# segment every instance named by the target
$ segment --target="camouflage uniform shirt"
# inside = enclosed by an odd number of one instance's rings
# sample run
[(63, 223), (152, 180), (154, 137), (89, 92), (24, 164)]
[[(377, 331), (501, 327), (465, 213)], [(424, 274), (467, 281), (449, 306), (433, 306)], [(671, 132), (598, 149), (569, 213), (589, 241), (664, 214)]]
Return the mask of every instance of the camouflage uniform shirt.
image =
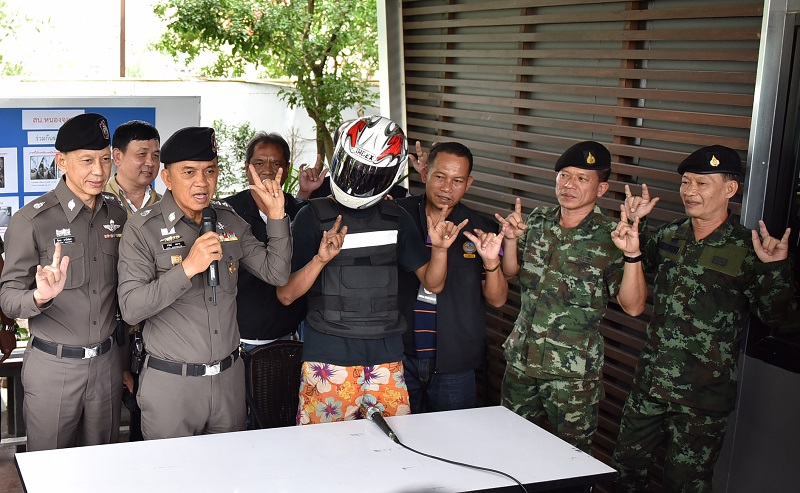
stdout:
[(654, 397), (700, 409), (726, 412), (734, 408), (736, 394), (737, 362), (740, 345), (740, 331), (750, 310), (767, 325), (779, 322), (788, 307), (793, 305), (790, 260), (764, 264), (753, 250), (750, 231), (730, 217), (705, 239), (696, 242), (690, 219), (682, 219), (665, 226), (647, 240), (644, 252), (646, 270), (656, 272), (654, 296), (654, 312), (647, 330), (647, 340), (636, 375), (635, 384)]
[(519, 257), (522, 263), (519, 278), (521, 289), (521, 310), (512, 332), (504, 344), (506, 362), (529, 377), (550, 379), (561, 378), (579, 378), (589, 380), (599, 380), (603, 359), (603, 339), (598, 329), (609, 299), (616, 296), (622, 279), (622, 253), (612, 242), (611, 233), (616, 227), (616, 221), (603, 215), (597, 206), (576, 228), (562, 228), (559, 223), (560, 207), (541, 207), (533, 210), (527, 218), (527, 234), (519, 238)]

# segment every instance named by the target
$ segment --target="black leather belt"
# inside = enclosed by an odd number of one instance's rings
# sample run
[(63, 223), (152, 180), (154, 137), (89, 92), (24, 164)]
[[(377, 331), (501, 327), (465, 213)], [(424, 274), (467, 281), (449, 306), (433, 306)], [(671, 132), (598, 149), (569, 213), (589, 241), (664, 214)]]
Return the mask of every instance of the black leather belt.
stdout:
[(211, 376), (216, 375), (230, 368), (239, 356), (239, 350), (238, 348), (227, 357), (215, 363), (207, 364), (182, 363), (165, 360), (149, 355), (145, 366), (161, 371), (178, 375), (184, 375), (184, 367), (186, 376)]
[[(96, 345), (87, 347), (73, 346), (69, 346), (48, 341), (40, 338), (34, 337), (32, 343), (33, 347), (49, 354), (63, 358), (80, 359), (90, 359), (102, 355), (110, 350), (113, 344), (114, 337), (113, 335), (101, 343)], [(59, 356), (59, 348), (62, 349)]]

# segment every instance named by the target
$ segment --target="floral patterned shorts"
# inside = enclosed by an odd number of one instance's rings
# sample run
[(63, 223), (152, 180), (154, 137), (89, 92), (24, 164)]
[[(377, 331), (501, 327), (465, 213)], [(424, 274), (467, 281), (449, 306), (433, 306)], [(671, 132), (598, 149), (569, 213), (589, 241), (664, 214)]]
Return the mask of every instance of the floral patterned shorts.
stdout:
[(394, 362), (371, 366), (340, 366), (317, 362), (303, 362), (297, 419), (298, 424), (307, 424), (359, 419), (363, 417), (359, 406), (377, 407), (384, 416), (404, 415), (410, 413), (408, 392), (404, 377), (404, 370), (402, 362)]

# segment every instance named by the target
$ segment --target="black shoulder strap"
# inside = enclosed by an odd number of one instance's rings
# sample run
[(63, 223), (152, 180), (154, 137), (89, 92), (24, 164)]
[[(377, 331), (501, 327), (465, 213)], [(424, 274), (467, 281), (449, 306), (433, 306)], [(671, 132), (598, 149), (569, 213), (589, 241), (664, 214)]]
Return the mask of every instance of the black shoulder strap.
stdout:
[(380, 213), (386, 216), (390, 216), (395, 222), (399, 221), (398, 217), (399, 218), (401, 214), (401, 207), (393, 200), (381, 200), (378, 204), (378, 206)]
[(329, 198), (327, 197), (308, 200), (308, 203), (323, 228), (327, 225), (334, 222), (340, 213), (338, 204)]

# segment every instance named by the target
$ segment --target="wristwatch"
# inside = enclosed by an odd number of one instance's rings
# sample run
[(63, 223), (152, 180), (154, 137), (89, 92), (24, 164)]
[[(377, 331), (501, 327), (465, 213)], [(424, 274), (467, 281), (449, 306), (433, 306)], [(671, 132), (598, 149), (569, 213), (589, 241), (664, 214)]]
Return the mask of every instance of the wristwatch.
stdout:
[(624, 261), (627, 263), (635, 263), (640, 262), (643, 260), (644, 256), (643, 254), (639, 254), (639, 255), (634, 257), (630, 257), (626, 255), (624, 255)]

